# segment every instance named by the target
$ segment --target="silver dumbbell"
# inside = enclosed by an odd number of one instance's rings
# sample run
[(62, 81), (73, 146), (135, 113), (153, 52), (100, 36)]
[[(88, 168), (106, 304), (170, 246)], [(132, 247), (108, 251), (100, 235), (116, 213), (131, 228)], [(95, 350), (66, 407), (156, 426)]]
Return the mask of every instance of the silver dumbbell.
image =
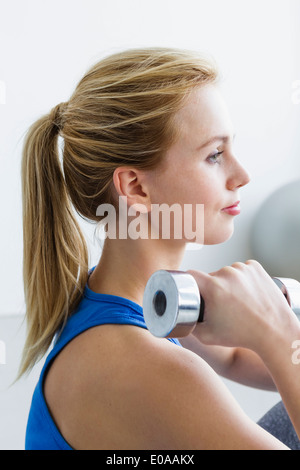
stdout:
[[(179, 271), (173, 271), (161, 270), (154, 273), (148, 281), (144, 292), (143, 305), (144, 318), (148, 329), (154, 336), (161, 337), (169, 337), (177, 338), (184, 337), (191, 333), (195, 327), (197, 323), (203, 321), (205, 305), (204, 300), (201, 295), (196, 281), (193, 276), (185, 272)], [(274, 277), (272, 278), (284, 295), (291, 308), (298, 317), (300, 322), (300, 283), (296, 280), (287, 278)]]

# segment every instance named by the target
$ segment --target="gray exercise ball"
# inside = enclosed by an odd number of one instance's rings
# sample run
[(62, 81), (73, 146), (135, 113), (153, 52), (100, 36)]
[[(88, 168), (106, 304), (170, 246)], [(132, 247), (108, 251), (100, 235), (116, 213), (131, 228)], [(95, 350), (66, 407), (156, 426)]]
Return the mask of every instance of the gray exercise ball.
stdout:
[(254, 219), (253, 227), (251, 235), (251, 239), (252, 257), (261, 263), (268, 273), (272, 276), (290, 277), (300, 281), (300, 179), (282, 187), (269, 196), (260, 208)]

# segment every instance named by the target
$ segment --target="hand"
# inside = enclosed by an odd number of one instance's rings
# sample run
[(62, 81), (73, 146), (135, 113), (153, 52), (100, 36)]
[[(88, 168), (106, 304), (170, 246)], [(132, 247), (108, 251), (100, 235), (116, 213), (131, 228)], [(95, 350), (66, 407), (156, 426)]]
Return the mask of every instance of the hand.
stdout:
[(251, 260), (244, 263), (235, 263), (231, 266), (227, 266), (216, 272), (208, 274), (196, 271), (188, 271), (196, 280), (205, 302), (204, 322), (196, 326), (197, 338), (205, 344), (215, 344), (225, 346), (238, 346), (254, 350), (259, 353), (262, 348), (269, 347), (270, 342), (276, 341), (276, 336), (291, 330), (297, 321), (284, 296), (264, 269), (257, 261)]

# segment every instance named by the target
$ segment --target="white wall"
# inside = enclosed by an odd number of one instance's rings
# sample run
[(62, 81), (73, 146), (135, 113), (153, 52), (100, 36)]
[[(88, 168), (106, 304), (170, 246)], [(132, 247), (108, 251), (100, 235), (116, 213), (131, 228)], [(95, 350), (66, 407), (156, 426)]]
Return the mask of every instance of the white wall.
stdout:
[[(300, 105), (292, 102), (292, 84), (300, 78), (300, 0), (150, 0), (11, 0), (7, 2), (0, 0), (0, 196), (1, 211), (0, 316), (0, 340), (5, 341), (8, 354), (5, 365), (0, 365), (0, 448), (21, 448), (29, 398), (31, 394), (35, 376), (14, 386), (9, 390), (4, 389), (16, 370), (25, 330), (18, 330), (24, 309), (22, 278), (22, 222), (20, 180), (20, 166), (23, 135), (29, 125), (38, 117), (60, 102), (68, 99), (77, 82), (88, 68), (103, 56), (128, 47), (151, 46), (173, 46), (207, 51), (214, 55), (223, 72), (224, 78), (223, 90), (230, 107), (237, 134), (235, 150), (252, 175), (252, 183), (242, 191), (242, 213), (236, 221), (236, 232), (230, 241), (217, 247), (207, 247), (198, 252), (187, 252), (182, 267), (208, 270), (214, 270), (224, 265), (251, 257), (249, 235), (255, 214), (262, 201), (275, 189), (292, 180), (300, 178), (300, 141), (298, 128)], [(276, 398), (271, 394), (253, 393), (242, 387), (234, 387), (233, 392), (255, 420)], [(91, 243), (91, 265), (95, 264), (99, 256), (97, 245), (92, 243), (93, 227), (82, 225)]]

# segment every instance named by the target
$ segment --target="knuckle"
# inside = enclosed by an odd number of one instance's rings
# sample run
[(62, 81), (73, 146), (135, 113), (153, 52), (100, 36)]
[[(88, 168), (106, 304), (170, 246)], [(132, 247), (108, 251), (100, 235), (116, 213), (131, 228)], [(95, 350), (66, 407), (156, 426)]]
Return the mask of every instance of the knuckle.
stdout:
[(251, 260), (247, 260), (245, 264), (250, 267), (252, 267), (256, 269), (256, 270), (263, 269), (261, 264), (256, 260), (250, 259)]
[(245, 264), (241, 262), (236, 262), (231, 265), (231, 266), (236, 269), (243, 269), (245, 268)]
[(250, 265), (259, 265), (258, 261), (253, 259), (248, 259), (250, 260), (247, 260), (245, 264)]
[(216, 274), (216, 275), (221, 277), (224, 276), (232, 275), (234, 272), (234, 268), (231, 266), (225, 266), (219, 270)]

